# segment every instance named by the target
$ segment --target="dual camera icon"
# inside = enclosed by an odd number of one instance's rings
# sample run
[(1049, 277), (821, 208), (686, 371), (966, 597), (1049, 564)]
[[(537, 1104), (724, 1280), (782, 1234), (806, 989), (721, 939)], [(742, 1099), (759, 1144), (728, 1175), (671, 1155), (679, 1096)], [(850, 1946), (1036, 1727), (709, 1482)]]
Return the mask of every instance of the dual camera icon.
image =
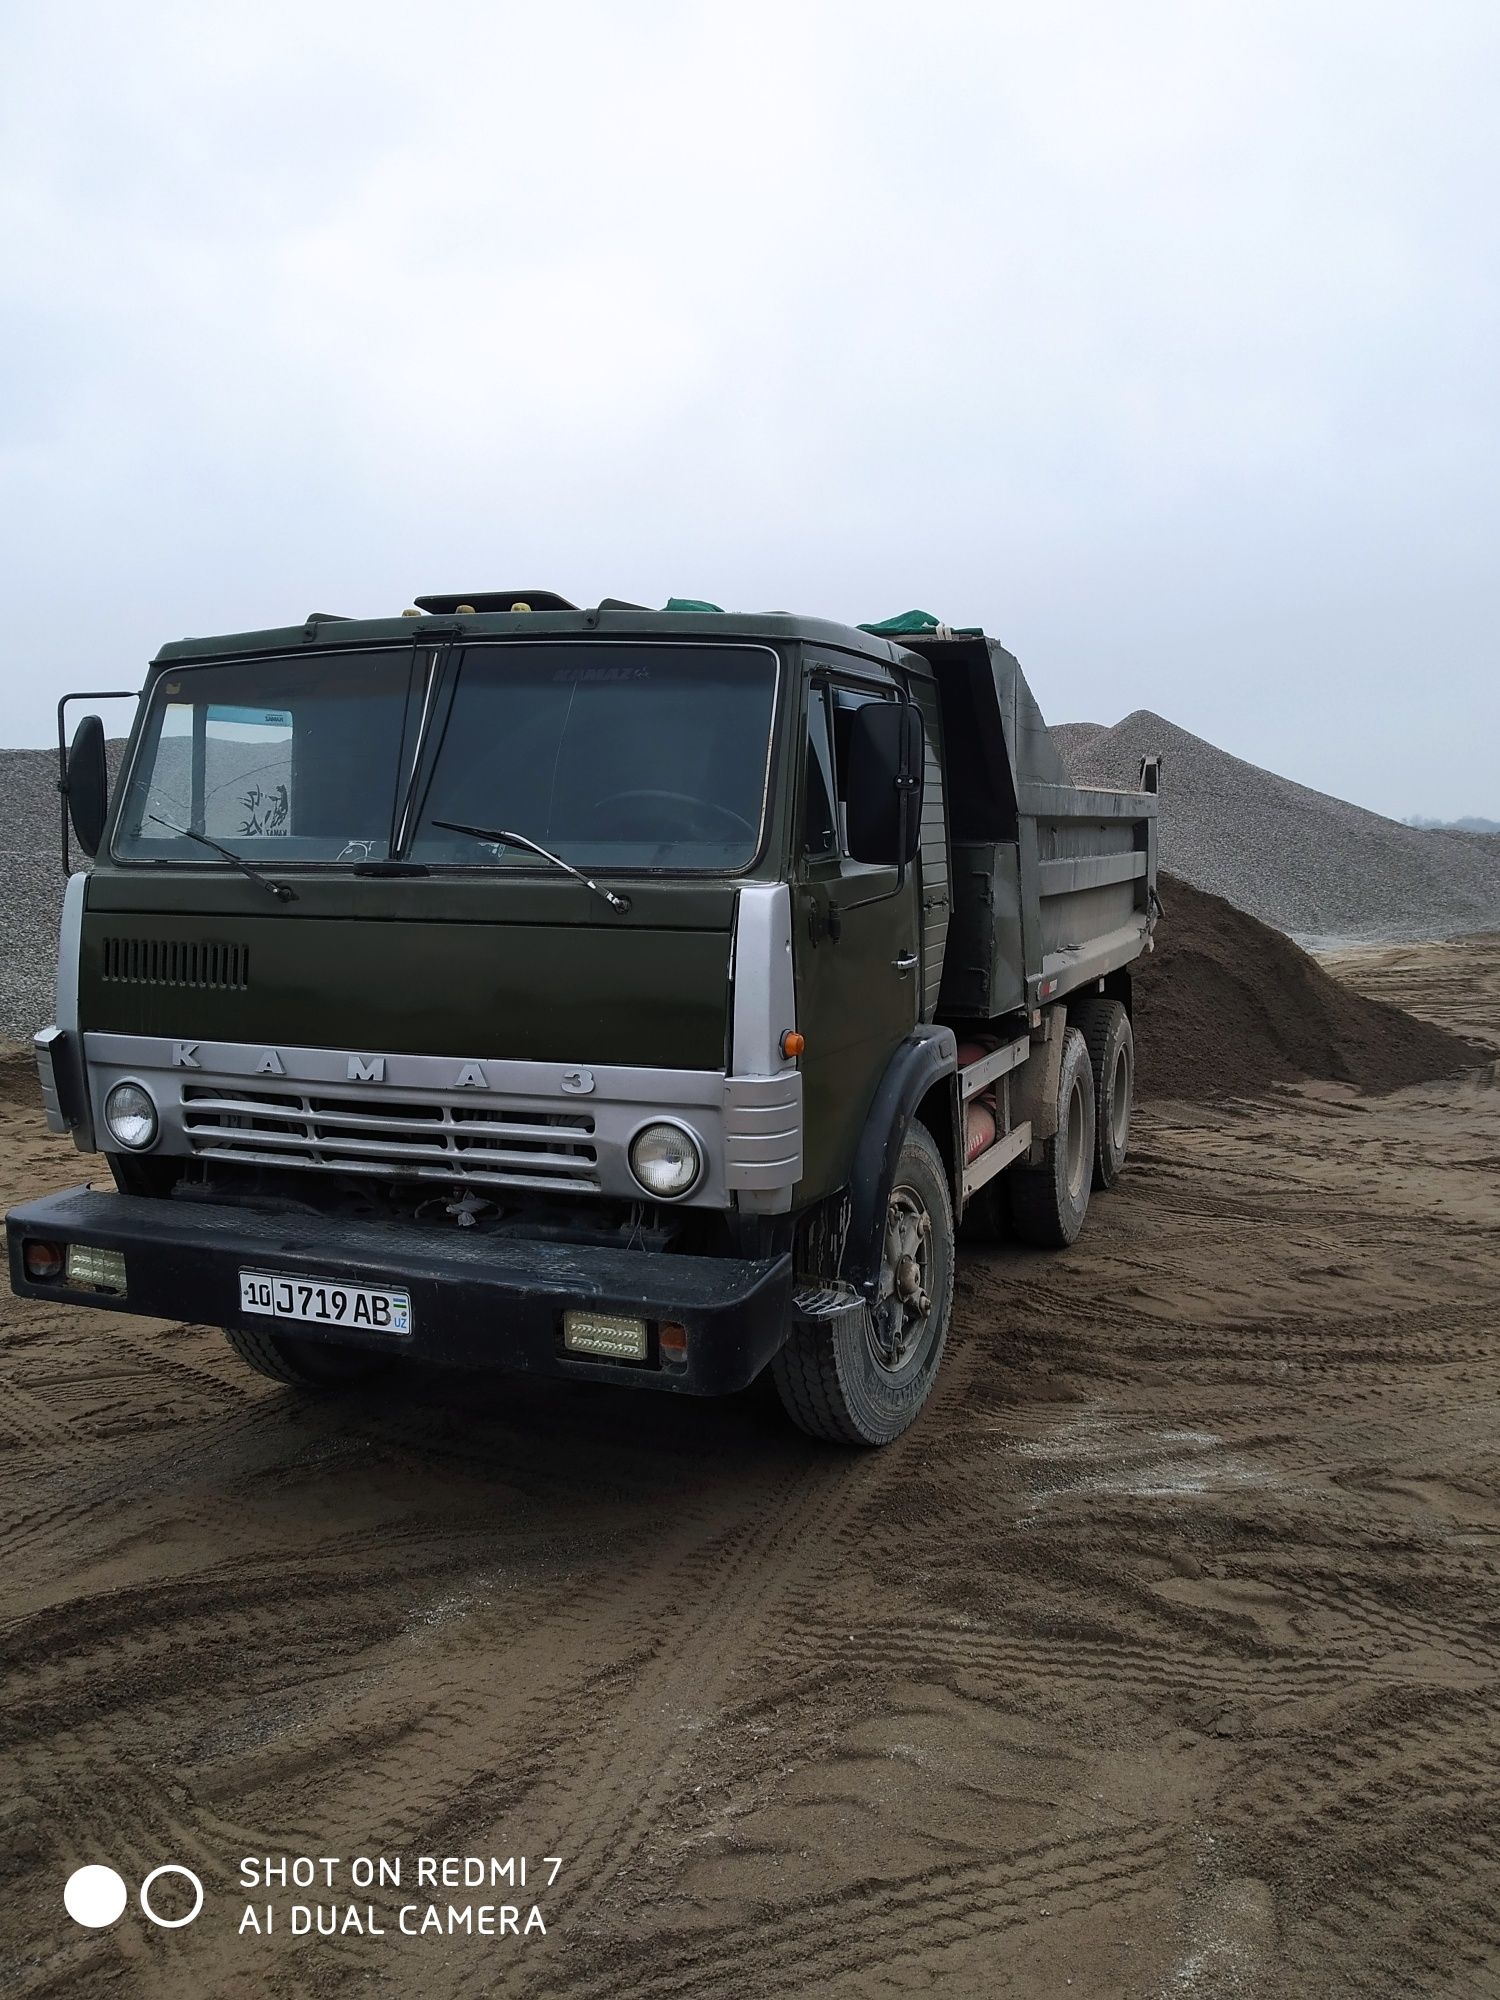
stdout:
[[(194, 1921), (202, 1910), (204, 1895), (201, 1879), (190, 1870), (176, 1864), (165, 1864), (152, 1869), (139, 1886), (138, 1899), (144, 1916), (161, 1928), (181, 1928)], [(82, 1927), (104, 1929), (119, 1920), (129, 1898), (126, 1882), (114, 1868), (101, 1864), (91, 1864), (75, 1870), (64, 1887), (64, 1902), (68, 1915)], [(192, 1905), (185, 1915), (170, 1917), (159, 1914), (152, 1906), (150, 1890), (160, 1879), (173, 1876), (183, 1878), (193, 1893)]]

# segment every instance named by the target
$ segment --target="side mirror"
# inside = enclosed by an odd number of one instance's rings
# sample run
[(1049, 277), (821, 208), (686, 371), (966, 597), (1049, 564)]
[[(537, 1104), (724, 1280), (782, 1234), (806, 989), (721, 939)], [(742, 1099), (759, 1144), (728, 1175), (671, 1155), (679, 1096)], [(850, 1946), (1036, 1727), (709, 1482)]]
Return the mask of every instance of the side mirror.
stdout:
[(916, 857), (920, 835), (924, 737), (920, 713), (912, 702), (873, 701), (858, 708), (851, 719), (848, 747), (847, 802), (848, 849), (853, 860), (904, 868)]
[(90, 857), (96, 855), (101, 841), (107, 812), (108, 788), (104, 727), (99, 715), (89, 714), (81, 719), (73, 736), (66, 763), (66, 801), (73, 829), (80, 845)]

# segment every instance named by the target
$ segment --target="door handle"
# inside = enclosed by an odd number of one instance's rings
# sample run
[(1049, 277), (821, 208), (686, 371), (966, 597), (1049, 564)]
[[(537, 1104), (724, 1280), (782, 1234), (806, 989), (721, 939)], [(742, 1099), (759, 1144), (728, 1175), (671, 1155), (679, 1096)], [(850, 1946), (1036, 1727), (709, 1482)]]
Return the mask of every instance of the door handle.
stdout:
[(919, 954), (913, 950), (897, 956), (892, 962), (894, 968), (903, 974), (912, 970), (919, 964)]

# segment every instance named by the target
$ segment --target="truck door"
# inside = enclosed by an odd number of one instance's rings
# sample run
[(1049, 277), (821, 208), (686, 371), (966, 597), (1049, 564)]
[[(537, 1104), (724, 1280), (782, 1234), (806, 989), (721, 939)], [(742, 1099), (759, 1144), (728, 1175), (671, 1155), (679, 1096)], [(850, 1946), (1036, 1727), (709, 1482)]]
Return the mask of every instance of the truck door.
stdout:
[(794, 897), (794, 951), (798, 1024), (807, 1044), (801, 1063), (804, 1081), (805, 1161), (803, 1192), (810, 1198), (844, 1181), (871, 1099), (892, 1052), (917, 1023), (920, 1011), (920, 904), (918, 871), (911, 867), (899, 889), (897, 869), (852, 861), (846, 852), (844, 802), (845, 751), (850, 717), (866, 701), (897, 698), (895, 688), (885, 692), (830, 677), (809, 682)]

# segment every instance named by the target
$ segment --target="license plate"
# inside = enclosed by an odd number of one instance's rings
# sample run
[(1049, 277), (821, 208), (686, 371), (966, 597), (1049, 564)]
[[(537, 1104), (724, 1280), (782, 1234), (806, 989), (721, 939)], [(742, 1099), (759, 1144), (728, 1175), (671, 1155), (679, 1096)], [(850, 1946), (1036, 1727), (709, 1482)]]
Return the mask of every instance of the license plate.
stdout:
[(282, 1319), (350, 1327), (378, 1333), (408, 1335), (413, 1330), (409, 1292), (358, 1286), (337, 1279), (293, 1278), (249, 1270), (240, 1271), (241, 1311)]

